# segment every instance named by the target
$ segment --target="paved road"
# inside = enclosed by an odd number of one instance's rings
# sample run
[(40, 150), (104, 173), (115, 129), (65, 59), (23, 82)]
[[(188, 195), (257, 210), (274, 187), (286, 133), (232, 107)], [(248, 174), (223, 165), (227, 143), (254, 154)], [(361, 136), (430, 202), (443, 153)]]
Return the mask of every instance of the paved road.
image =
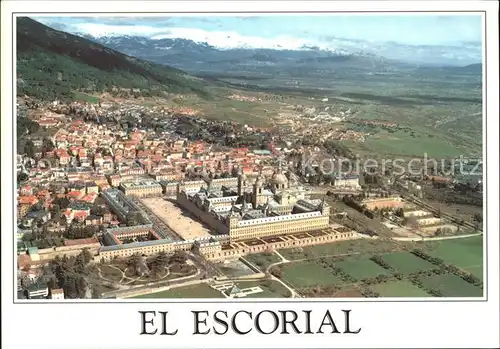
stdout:
[(458, 235), (449, 236), (433, 237), (394, 237), (391, 239), (398, 241), (430, 241), (449, 240), (467, 238), (475, 236), (478, 236), (484, 234), (481, 232), (479, 233), (470, 234)]

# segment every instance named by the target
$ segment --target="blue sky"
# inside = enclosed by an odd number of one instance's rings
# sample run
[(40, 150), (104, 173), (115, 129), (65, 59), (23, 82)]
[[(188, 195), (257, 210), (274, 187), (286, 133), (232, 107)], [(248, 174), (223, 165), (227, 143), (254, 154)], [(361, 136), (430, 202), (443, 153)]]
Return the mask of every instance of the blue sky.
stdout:
[[(207, 42), (215, 46), (227, 48), (244, 44), (253, 47), (269, 47), (279, 41), (282, 47), (293, 48), (305, 44), (315, 45), (321, 47), (349, 49), (378, 50), (388, 53), (404, 46), (413, 46), (413, 50), (424, 50), (440, 55), (459, 57), (461, 49), (472, 60), (481, 60), (482, 20), (480, 15), (377, 14), (345, 15), (295, 15), (231, 17), (221, 16), (158, 17), (36, 17), (35, 19), (53, 27), (66, 31), (92, 34), (97, 36), (119, 34), (146, 36), (152, 38), (177, 37)], [(438, 47), (442, 48), (436, 53)]]

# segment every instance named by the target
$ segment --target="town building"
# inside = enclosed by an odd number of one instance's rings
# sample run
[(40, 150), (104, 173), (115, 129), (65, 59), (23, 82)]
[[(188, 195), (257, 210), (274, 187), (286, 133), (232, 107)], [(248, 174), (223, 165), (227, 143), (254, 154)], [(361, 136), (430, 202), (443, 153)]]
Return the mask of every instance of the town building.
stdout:
[(50, 298), (54, 300), (60, 300), (64, 299), (64, 290), (62, 289), (51, 289), (50, 292)]
[(137, 180), (139, 181), (126, 182), (120, 184), (120, 188), (126, 196), (143, 197), (147, 197), (162, 196), (162, 187), (157, 181), (151, 180)]

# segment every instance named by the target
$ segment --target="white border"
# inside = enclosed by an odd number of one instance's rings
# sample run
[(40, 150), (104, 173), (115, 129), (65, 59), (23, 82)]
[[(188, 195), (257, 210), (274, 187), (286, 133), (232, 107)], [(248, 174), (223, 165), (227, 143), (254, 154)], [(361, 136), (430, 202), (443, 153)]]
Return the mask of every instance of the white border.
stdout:
[[(410, 347), (498, 347), (498, 308), (499, 255), (498, 154), (498, 6), (497, 2), (469, 1), (454, 2), (444, 1), (418, 1), (282, 2), (158, 2), (154, 1), (134, 2), (101, 1), (97, 2), (67, 1), (3, 1), (2, 6), (2, 118), (2, 225), (3, 238), (2, 251), (2, 346), (16, 348), (65, 348), (69, 346), (80, 348), (208, 347), (230, 348), (241, 347)], [(140, 303), (120, 304), (90, 304), (86, 306), (75, 304), (12, 304), (13, 280), (12, 265), (6, 262), (14, 259), (11, 241), (13, 223), (10, 212), (13, 212), (12, 194), (15, 188), (9, 190), (14, 182), (12, 164), (13, 150), (10, 136), (12, 127), (12, 95), (4, 92), (12, 89), (11, 12), (35, 12), (40, 11), (77, 12), (82, 9), (97, 10), (102, 12), (125, 11), (171, 11), (188, 12), (195, 8), (197, 12), (240, 11), (339, 11), (448, 11), (458, 10), (469, 11), (486, 10), (488, 67), (484, 66), (486, 76), (484, 85), (489, 97), (483, 107), (488, 116), (487, 125), (483, 131), (487, 138), (488, 158), (486, 169), (489, 180), (487, 184), (488, 198), (487, 226), (488, 250), (487, 256), (488, 274), (488, 302), (444, 302), (438, 299), (419, 303), (364, 300), (359, 299), (341, 303), (297, 302), (278, 303), (248, 302), (182, 304), (182, 300), (171, 303), (144, 304)], [(359, 335), (310, 336), (252, 335), (252, 342), (235, 335), (215, 336), (189, 336), (192, 325), (191, 310), (245, 309), (256, 311), (266, 309), (312, 309), (320, 315), (327, 306), (335, 314), (341, 309), (352, 309), (353, 325), (364, 328)], [(136, 310), (168, 310), (183, 327), (176, 336), (139, 336), (139, 317)]]

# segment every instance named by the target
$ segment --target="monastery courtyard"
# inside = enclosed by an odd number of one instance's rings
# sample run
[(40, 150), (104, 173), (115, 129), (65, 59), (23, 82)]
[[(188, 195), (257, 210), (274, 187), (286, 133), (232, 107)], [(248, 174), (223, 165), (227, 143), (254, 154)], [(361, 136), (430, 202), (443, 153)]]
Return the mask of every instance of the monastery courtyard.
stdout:
[(160, 197), (156, 197), (154, 198), (144, 198), (140, 199), (154, 214), (185, 240), (189, 240), (201, 237), (212, 235), (209, 229), (193, 217), (185, 210), (183, 210), (174, 203), (173, 202)]

